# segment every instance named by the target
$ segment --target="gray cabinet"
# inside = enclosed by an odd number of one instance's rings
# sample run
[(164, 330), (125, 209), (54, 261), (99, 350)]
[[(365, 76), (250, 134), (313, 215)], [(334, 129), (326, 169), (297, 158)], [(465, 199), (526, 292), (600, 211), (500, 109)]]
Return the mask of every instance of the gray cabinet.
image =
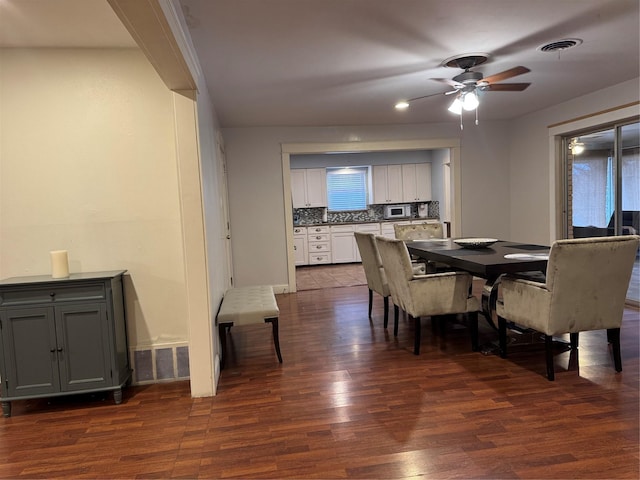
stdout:
[(4, 416), (11, 416), (11, 401), (33, 398), (112, 390), (116, 404), (122, 401), (122, 387), (129, 381), (131, 374), (129, 365), (122, 279), (125, 271), (73, 274), (67, 279), (53, 279), (49, 276), (17, 277), (0, 281), (0, 397)]

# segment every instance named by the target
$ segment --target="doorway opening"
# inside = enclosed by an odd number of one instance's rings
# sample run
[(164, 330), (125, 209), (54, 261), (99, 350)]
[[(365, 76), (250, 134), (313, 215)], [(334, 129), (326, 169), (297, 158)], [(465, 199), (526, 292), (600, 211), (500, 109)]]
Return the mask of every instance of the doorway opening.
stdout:
[(448, 211), (452, 235), (456, 235), (460, 230), (461, 205), (460, 198), (460, 139), (405, 140), (380, 142), (357, 142), (310, 144), (282, 144), (282, 166), (284, 189), (285, 213), (285, 222), (287, 245), (288, 277), (288, 290), (292, 292), (297, 291), (296, 278), (293, 212), (291, 189), (291, 156), (298, 154), (322, 154), (364, 152), (382, 152), (424, 150), (446, 150), (448, 154), (448, 160), (443, 169), (447, 171), (445, 177), (448, 183), (442, 187), (448, 195), (444, 202)]

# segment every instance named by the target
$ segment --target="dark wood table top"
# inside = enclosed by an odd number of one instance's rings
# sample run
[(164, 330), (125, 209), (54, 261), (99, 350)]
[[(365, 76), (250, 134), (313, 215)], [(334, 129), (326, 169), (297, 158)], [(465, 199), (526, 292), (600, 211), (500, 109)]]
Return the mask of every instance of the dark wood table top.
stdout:
[[(505, 241), (498, 241), (489, 247), (473, 249), (460, 247), (451, 238), (442, 240), (412, 241), (405, 242), (410, 253), (425, 259), (444, 263), (482, 278), (494, 279), (504, 273), (533, 272), (531, 271), (546, 272), (547, 258), (543, 255), (549, 253), (549, 247), (545, 246)], [(514, 254), (522, 255), (522, 258), (505, 258), (505, 256)]]

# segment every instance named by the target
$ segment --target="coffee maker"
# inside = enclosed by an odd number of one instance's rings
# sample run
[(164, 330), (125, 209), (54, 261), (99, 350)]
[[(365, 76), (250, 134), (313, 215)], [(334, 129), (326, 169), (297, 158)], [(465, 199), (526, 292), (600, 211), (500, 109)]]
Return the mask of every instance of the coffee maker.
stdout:
[(427, 203), (419, 203), (417, 206), (417, 214), (418, 218), (428, 218), (429, 216), (428, 208), (429, 204)]

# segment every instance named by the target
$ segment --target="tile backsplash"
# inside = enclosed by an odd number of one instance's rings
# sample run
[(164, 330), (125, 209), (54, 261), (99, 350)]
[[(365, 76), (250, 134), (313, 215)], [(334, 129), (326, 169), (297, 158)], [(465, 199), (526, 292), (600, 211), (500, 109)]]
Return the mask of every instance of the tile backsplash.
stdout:
[[(385, 205), (370, 205), (366, 211), (327, 212), (327, 223), (375, 222), (384, 220), (383, 210)], [(322, 218), (324, 212), (324, 208), (300, 208), (293, 210), (294, 219), (298, 219), (297, 225), (311, 225), (323, 223)], [(439, 201), (428, 202), (428, 214), (430, 218), (439, 218)], [(417, 217), (417, 203), (411, 203), (412, 217)]]

